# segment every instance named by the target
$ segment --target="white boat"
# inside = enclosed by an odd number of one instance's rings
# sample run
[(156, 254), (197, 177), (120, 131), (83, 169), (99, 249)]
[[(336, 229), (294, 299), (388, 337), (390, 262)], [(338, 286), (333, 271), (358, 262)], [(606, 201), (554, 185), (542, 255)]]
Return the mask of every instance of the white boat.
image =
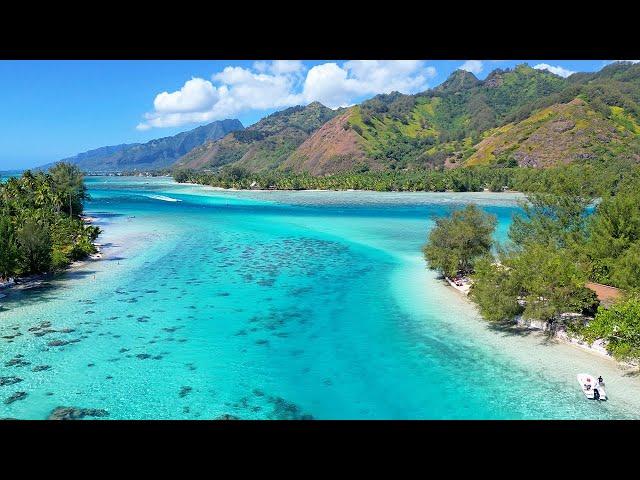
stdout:
[(592, 375), (583, 373), (577, 375), (577, 379), (583, 392), (588, 399), (601, 400), (607, 400), (606, 393), (604, 388), (604, 384), (600, 383), (597, 378)]

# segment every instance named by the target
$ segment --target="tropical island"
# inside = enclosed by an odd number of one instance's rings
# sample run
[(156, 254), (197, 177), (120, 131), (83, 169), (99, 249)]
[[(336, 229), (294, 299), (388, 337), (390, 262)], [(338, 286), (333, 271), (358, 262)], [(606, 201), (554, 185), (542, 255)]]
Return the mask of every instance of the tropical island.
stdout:
[[(595, 182), (584, 171), (565, 168), (556, 170), (544, 190), (527, 193), (522, 205), (523, 213), (514, 217), (506, 244), (496, 244), (492, 237), (495, 227), (495, 218), (473, 205), (452, 212), (450, 216), (438, 218), (424, 248), (424, 256), (429, 266), (449, 279), (467, 277), (472, 281), (469, 295), (487, 321), (512, 324), (519, 318), (545, 322), (545, 328), (552, 330), (560, 328), (589, 343), (601, 338), (605, 341), (607, 351), (618, 360), (636, 362), (640, 360), (640, 172), (637, 168), (622, 172), (615, 181)], [(623, 295), (613, 303), (602, 305), (593, 289), (594, 283), (621, 289)]]
[(83, 179), (83, 174), (77, 166), (66, 163), (58, 163), (46, 173), (26, 171), (19, 177), (11, 177), (4, 183), (0, 183), (0, 284), (9, 285), (16, 278), (60, 271), (69, 266), (72, 262), (83, 259), (96, 252), (95, 241), (100, 232), (98, 227), (86, 224), (82, 218), (83, 202), (89, 198)]
[[(303, 97), (233, 120), (236, 110), (213, 111), (218, 97), (230, 94), (215, 80), (233, 71), (266, 76), (275, 65), (227, 66), (208, 80), (191, 78), (180, 91), (159, 93), (137, 132), (124, 142), (68, 156), (80, 143), (75, 137), (57, 162), (3, 178), (0, 188), (0, 283), (26, 283), (72, 267), (76, 273), (26, 292), (13, 288), (0, 307), (0, 394), (0, 418), (232, 419), (389, 418), (436, 418), (441, 419), (638, 418), (640, 385), (633, 376), (640, 358), (640, 63), (589, 64), (594, 73), (577, 73), (513, 63), (511, 69), (496, 69), (481, 79), (461, 68), (433, 89), (425, 83), (406, 94), (383, 88), (337, 104), (325, 98)], [(588, 371), (607, 378), (608, 406), (584, 400), (575, 375)], [(101, 234), (106, 261), (73, 263), (95, 253), (97, 235)], [(152, 139), (150, 129), (167, 127), (175, 134)], [(102, 233), (87, 216), (100, 216), (108, 226)], [(583, 345), (584, 351), (550, 340), (551, 336)], [(120, 93), (136, 88), (125, 71)], [(531, 395), (531, 385), (548, 385), (546, 395)], [(200, 102), (184, 102), (194, 87)], [(383, 194), (377, 192), (441, 192), (437, 194)], [(179, 133), (181, 125), (211, 122)], [(544, 329), (549, 339), (531, 332)]]
[[(621, 325), (602, 327), (614, 310), (599, 309), (597, 295), (584, 285), (596, 283), (624, 290), (626, 299), (613, 308), (626, 308), (636, 302), (635, 292), (640, 285), (637, 263), (640, 233), (634, 223), (634, 192), (640, 185), (640, 65), (617, 61), (594, 73), (575, 73), (567, 78), (522, 64), (511, 70), (496, 69), (481, 81), (468, 71), (455, 70), (443, 84), (419, 94), (385, 93), (348, 108), (329, 109), (318, 101), (272, 113), (246, 129), (238, 120), (217, 121), (184, 133), (141, 144), (126, 144), (104, 147), (69, 158), (48, 176), (27, 172), (21, 181), (12, 180), (4, 188), (4, 192), (18, 192), (17, 182), (27, 185), (26, 192), (51, 183), (61, 169), (74, 165), (76, 179), (80, 169), (94, 173), (172, 176), (178, 183), (192, 183), (231, 189), (421, 191), (445, 192), (514, 191), (525, 192), (524, 215), (514, 218), (507, 245), (495, 245), (492, 239), (495, 222), (473, 206), (453, 214), (449, 220), (438, 219), (424, 253), (429, 265), (448, 278), (470, 278), (473, 282), (470, 295), (487, 320), (504, 322), (522, 317), (552, 323), (568, 312), (596, 316), (587, 326), (573, 320), (570, 329), (588, 340), (606, 337), (610, 351), (618, 358), (638, 357), (638, 342), (619, 337)], [(52, 243), (43, 260), (24, 261), (33, 254), (25, 253), (26, 235), (38, 238), (36, 224), (7, 220), (6, 206), (2, 228), (7, 232), (0, 276), (58, 269), (91, 251), (93, 229), (79, 226), (84, 189), (75, 190), (67, 219), (77, 229)], [(66, 204), (49, 211), (66, 211)]]

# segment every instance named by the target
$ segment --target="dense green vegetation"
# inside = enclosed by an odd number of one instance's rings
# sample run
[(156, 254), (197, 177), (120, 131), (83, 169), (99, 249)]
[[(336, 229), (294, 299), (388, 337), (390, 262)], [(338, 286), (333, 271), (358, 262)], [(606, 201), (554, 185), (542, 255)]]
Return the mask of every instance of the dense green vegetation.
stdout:
[(605, 339), (608, 343), (608, 350), (616, 358), (620, 360), (640, 360), (640, 298), (637, 294), (627, 299), (622, 301), (608, 309), (600, 307), (593, 321), (588, 324), (582, 331), (585, 339), (591, 342), (600, 338)]
[(366, 167), (336, 174), (321, 176), (312, 176), (308, 174), (294, 174), (275, 171), (267, 172), (253, 172), (238, 166), (230, 165), (215, 172), (206, 172), (190, 169), (177, 169), (173, 171), (173, 178), (178, 182), (188, 182), (225, 188), (249, 189), (249, 188), (297, 190), (310, 189), (332, 189), (336, 190), (355, 189), (381, 191), (454, 191), (459, 192), (488, 190), (492, 191), (515, 190), (525, 192), (543, 192), (562, 184), (558, 179), (574, 179), (578, 182), (594, 196), (601, 196), (615, 191), (622, 186), (625, 178), (640, 178), (640, 170), (635, 162), (622, 160), (603, 163), (583, 162), (547, 169), (512, 167), (495, 167), (483, 166), (446, 170), (369, 171)]
[[(398, 93), (377, 96), (356, 106), (348, 122), (361, 138), (367, 155), (378, 160), (386, 169), (441, 168), (446, 161), (453, 165), (485, 163), (510, 166), (527, 164), (527, 156), (536, 156), (540, 151), (556, 154), (555, 162), (587, 158), (636, 158), (640, 151), (640, 66), (616, 62), (594, 74), (580, 74), (564, 79), (545, 71), (536, 70), (524, 64), (512, 70), (493, 70), (484, 81), (479, 81), (473, 74), (458, 70), (439, 87), (412, 96)], [(478, 151), (487, 147), (480, 141), (494, 136), (500, 138), (489, 152)], [(575, 99), (586, 102), (585, 106), (576, 105), (546, 111), (547, 107), (565, 104)]]
[(71, 262), (82, 258), (96, 251), (93, 242), (99, 234), (99, 228), (92, 226), (86, 226), (79, 216), (83, 210), (83, 201), (88, 198), (81, 171), (76, 166), (66, 163), (58, 163), (46, 173), (33, 173), (27, 170), (20, 178), (10, 178), (0, 186), (0, 279), (52, 271), (64, 268)]
[(427, 170), (398, 172), (375, 172), (364, 169), (323, 176), (312, 176), (308, 174), (296, 174), (273, 171), (269, 172), (255, 173), (238, 166), (230, 166), (217, 172), (202, 172), (184, 169), (173, 171), (174, 179), (179, 182), (188, 182), (221, 187), (242, 189), (255, 188), (271, 188), (289, 190), (318, 189), (330, 189), (337, 190), (354, 189), (382, 191), (481, 191), (486, 188), (496, 191), (502, 191), (504, 187), (511, 188), (524, 182), (530, 173), (535, 176), (536, 172), (514, 169), (492, 169), (484, 167), (443, 171)]
[(508, 115), (538, 99), (563, 89), (566, 84), (565, 80), (548, 72), (536, 70), (526, 65), (521, 65), (512, 70), (494, 70), (483, 83), (471, 73), (461, 70), (455, 71), (440, 87), (415, 95), (405, 95), (395, 92), (385, 95), (379, 95), (359, 105), (350, 119), (350, 123), (363, 138), (365, 149), (369, 155), (381, 161), (391, 169), (432, 166), (442, 166), (447, 156), (464, 160), (473, 152), (472, 146), (478, 142), (482, 133), (505, 122)]
[[(610, 352), (620, 359), (640, 358), (640, 219), (640, 190), (639, 167), (622, 162), (617, 165), (617, 175), (607, 168), (581, 169), (569, 166), (546, 170), (530, 182), (521, 214), (515, 215), (509, 231), (509, 241), (479, 259), (474, 243), (462, 242), (467, 255), (475, 259), (472, 267), (461, 268), (459, 262), (457, 273), (453, 261), (445, 270), (446, 258), (464, 255), (453, 248), (457, 241), (431, 233), (424, 252), (432, 251), (446, 242), (450, 247), (449, 257), (425, 256), (431, 267), (451, 274), (472, 272), (474, 282), (470, 296), (486, 319), (492, 321), (512, 321), (515, 316), (548, 321), (571, 322), (560, 314), (571, 312), (593, 315), (597, 311), (595, 319), (586, 325), (576, 322), (569, 325), (573, 331), (591, 341), (597, 338), (606, 338)], [(623, 288), (629, 297), (608, 310), (598, 304), (595, 293), (584, 286), (589, 280)], [(476, 238), (486, 238), (487, 230), (473, 228), (474, 222), (469, 222), (470, 231), (449, 228), (450, 234), (459, 236), (461, 241), (473, 231)], [(459, 214), (454, 212), (452, 218), (439, 221), (438, 225), (451, 225)]]
[(427, 243), (424, 247), (423, 252), (426, 260), (431, 268), (439, 271), (446, 276), (452, 277), (459, 273), (466, 274), (473, 272), (475, 261), (480, 257), (489, 253), (492, 245), (492, 235), (496, 225), (496, 217), (483, 212), (477, 205), (472, 204), (460, 209), (454, 210), (449, 217), (440, 217), (435, 219), (435, 227), (430, 231)]
[(592, 216), (585, 233), (587, 238), (583, 255), (590, 266), (590, 273), (593, 280), (602, 283), (614, 285), (626, 289), (640, 289), (640, 182), (636, 180), (629, 180), (620, 185), (618, 194), (606, 196), (597, 208), (597, 215)]

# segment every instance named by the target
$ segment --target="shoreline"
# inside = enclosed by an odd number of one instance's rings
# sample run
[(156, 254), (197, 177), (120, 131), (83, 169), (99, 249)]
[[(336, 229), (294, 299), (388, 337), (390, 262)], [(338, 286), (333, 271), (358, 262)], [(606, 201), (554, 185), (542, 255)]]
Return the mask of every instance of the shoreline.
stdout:
[(445, 190), (441, 191), (431, 190), (384, 190), (382, 191), (370, 189), (304, 189), (252, 188), (228, 188), (197, 183), (187, 182), (177, 182), (173, 180), (176, 185), (184, 185), (204, 187), (216, 190), (224, 191), (237, 192), (251, 191), (256, 192), (302, 192), (306, 191), (311, 192), (364, 192), (387, 193), (459, 193), (490, 194), (521, 194), (524, 193), (516, 190), (491, 191), (487, 190), (471, 191), (461, 191)]
[[(615, 359), (611, 354), (607, 352), (602, 339), (595, 340), (592, 344), (588, 344), (576, 337), (570, 336), (566, 329), (549, 331), (547, 322), (543, 322), (538, 320), (525, 320), (520, 315), (514, 319), (514, 323), (509, 327), (516, 330), (521, 329), (538, 333), (542, 335), (550, 333), (552, 339), (560, 343), (572, 346), (578, 348), (583, 351), (596, 355), (601, 358), (609, 360), (621, 367), (635, 369), (640, 369), (640, 365), (633, 363)], [(445, 277), (445, 282), (446, 286), (455, 291), (468, 303), (475, 307), (475, 305), (469, 298), (468, 290), (464, 290), (465, 287), (458, 287), (452, 281)]]
[[(0, 284), (0, 299), (4, 298), (13, 291), (22, 291), (40, 287), (45, 282), (52, 280), (57, 276), (65, 273), (72, 272), (84, 266), (87, 262), (102, 260), (103, 254), (101, 248), (103, 244), (96, 241), (91, 243), (97, 251), (81, 259), (72, 262), (62, 270), (46, 272), (22, 277), (12, 277), (6, 282)], [(80, 218), (87, 226), (99, 219), (89, 216), (81, 215)], [(3, 307), (0, 303), (0, 309)]]

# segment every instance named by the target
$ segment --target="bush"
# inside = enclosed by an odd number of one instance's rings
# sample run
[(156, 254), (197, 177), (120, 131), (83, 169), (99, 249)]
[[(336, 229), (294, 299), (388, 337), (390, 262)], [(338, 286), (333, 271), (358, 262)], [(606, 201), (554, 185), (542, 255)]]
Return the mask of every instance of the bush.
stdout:
[(608, 342), (607, 349), (617, 360), (640, 360), (640, 297), (635, 295), (614, 305), (608, 309), (600, 306), (594, 320), (587, 325), (581, 332), (587, 341), (592, 342), (600, 337)]

